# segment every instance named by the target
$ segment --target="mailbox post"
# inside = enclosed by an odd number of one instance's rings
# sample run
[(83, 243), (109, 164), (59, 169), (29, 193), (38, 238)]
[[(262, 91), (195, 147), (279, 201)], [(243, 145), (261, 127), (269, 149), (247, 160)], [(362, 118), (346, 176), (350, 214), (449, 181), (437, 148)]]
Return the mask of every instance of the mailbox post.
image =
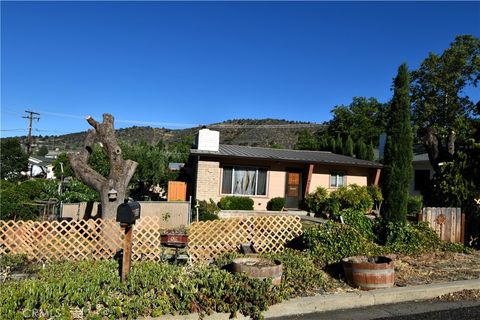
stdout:
[(124, 239), (124, 244), (120, 274), (121, 282), (125, 281), (130, 269), (131, 261), (132, 241), (133, 225), (135, 224), (136, 220), (140, 218), (140, 205), (138, 202), (134, 201), (127, 202), (127, 199), (124, 203), (119, 205), (117, 209), (117, 216), (116, 221), (120, 223), (121, 228), (124, 229), (125, 236)]

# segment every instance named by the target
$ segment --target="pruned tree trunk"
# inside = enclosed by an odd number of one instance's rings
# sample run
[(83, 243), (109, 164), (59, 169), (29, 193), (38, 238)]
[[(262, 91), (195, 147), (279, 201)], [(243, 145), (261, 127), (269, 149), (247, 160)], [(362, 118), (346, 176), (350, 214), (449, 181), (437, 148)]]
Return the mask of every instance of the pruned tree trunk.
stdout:
[[(84, 145), (84, 149), (80, 152), (76, 154), (68, 154), (69, 160), (77, 178), (87, 185), (98, 191), (101, 197), (102, 215), (104, 219), (116, 219), (116, 209), (125, 199), (128, 185), (136, 169), (138, 163), (131, 160), (123, 160), (122, 151), (117, 142), (114, 127), (114, 117), (109, 114), (104, 114), (102, 123), (97, 122), (90, 115), (85, 119), (95, 130), (89, 130)], [(102, 143), (109, 160), (110, 170), (108, 177), (104, 177), (93, 169), (88, 164), (88, 160), (93, 150), (93, 145), (96, 138)], [(109, 193), (111, 189), (116, 190), (117, 196), (115, 200), (109, 199)]]
[(456, 133), (453, 131), (450, 132), (446, 140), (446, 146), (442, 145), (442, 140), (439, 135), (437, 130), (433, 128), (428, 128), (425, 135), (423, 137), (423, 143), (428, 153), (430, 163), (437, 174), (440, 172), (440, 168), (439, 163), (444, 161), (451, 160), (455, 152)]

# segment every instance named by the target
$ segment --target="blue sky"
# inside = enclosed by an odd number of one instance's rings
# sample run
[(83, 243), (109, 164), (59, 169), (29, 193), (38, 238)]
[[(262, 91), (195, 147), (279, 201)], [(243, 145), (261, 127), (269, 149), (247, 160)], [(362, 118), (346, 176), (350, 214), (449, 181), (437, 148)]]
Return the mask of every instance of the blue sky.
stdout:
[[(117, 120), (116, 127), (139, 125), (175, 128), (212, 123), (234, 118), (278, 118), (303, 121), (322, 122), (331, 119), (330, 110), (336, 105), (350, 103), (353, 96), (375, 97), (384, 103), (391, 98), (391, 83), (399, 65), (405, 61), (413, 69), (431, 52), (442, 53), (459, 33), (480, 36), (480, 2), (7, 2), (1, 2), (1, 136), (26, 135), (28, 126), (24, 110), (39, 111), (41, 119), (34, 123), (34, 135), (56, 135), (90, 129), (83, 116), (90, 115), (100, 119), (103, 112), (112, 113)], [(477, 101), (480, 97), (477, 90), (468, 92)]]

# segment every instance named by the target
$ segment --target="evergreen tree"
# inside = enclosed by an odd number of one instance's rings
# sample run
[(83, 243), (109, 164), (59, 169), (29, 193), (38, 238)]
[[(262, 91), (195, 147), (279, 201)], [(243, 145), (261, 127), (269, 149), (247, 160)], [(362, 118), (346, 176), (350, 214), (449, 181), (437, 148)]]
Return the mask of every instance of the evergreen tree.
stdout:
[(353, 141), (350, 135), (349, 134), (344, 145), (344, 147), (343, 154), (349, 156), (353, 156), (354, 153)]
[(383, 192), (384, 198), (383, 215), (387, 222), (406, 222), (407, 206), (409, 192), (409, 188), (412, 172), (412, 130), (410, 122), (409, 76), (406, 63), (399, 67), (397, 76), (394, 81), (394, 94), (388, 116), (387, 137), (385, 148), (383, 175)]
[(367, 152), (366, 159), (372, 161), (374, 160), (375, 156), (374, 151), (374, 147), (372, 143), (370, 142), (367, 148)]
[(359, 139), (356, 144), (356, 148), (355, 155), (356, 153), (356, 158), (361, 159), (367, 159), (367, 147), (363, 139)]
[(331, 136), (328, 136), (328, 147), (327, 151), (335, 152), (335, 138)]
[(337, 138), (335, 140), (334, 150), (333, 151), (338, 154), (342, 154), (343, 152), (343, 142), (340, 136), (341, 135), (337, 135)]

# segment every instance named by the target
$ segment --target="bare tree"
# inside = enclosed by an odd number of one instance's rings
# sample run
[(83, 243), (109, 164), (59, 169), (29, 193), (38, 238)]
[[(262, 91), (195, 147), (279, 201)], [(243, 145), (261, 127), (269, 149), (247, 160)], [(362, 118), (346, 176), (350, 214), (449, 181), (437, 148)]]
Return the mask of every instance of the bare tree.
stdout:
[[(89, 116), (85, 119), (95, 130), (89, 130), (84, 145), (84, 149), (80, 152), (76, 154), (68, 154), (69, 160), (77, 178), (100, 193), (102, 208), (102, 217), (105, 219), (114, 219), (116, 216), (116, 208), (124, 201), (128, 185), (136, 169), (138, 163), (131, 160), (123, 160), (122, 151), (117, 142), (114, 126), (114, 117), (109, 114), (103, 114), (103, 122), (99, 123)], [(109, 160), (110, 171), (108, 177), (103, 176), (88, 165), (88, 160), (93, 150), (93, 145), (97, 137), (101, 142), (105, 150)], [(112, 199), (115, 194), (116, 191), (116, 198)]]

